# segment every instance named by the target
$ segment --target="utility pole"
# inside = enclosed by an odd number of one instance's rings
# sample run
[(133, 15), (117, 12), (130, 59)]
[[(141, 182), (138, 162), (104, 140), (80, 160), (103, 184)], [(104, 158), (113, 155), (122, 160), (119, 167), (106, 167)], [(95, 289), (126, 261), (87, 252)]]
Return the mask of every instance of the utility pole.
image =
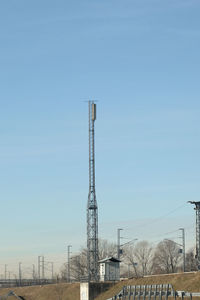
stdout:
[(34, 281), (35, 278), (35, 264), (32, 264), (33, 269), (32, 270), (32, 275)]
[(44, 256), (42, 256), (42, 279), (46, 278), (45, 277), (44, 270)]
[(120, 260), (121, 250), (120, 245), (121, 247), (121, 238), (120, 233), (123, 229), (122, 228), (118, 228), (117, 231), (117, 256), (118, 260)]
[(38, 256), (38, 276), (39, 282), (41, 278), (39, 277), (41, 277), (40, 270), (40, 256)]
[(22, 276), (21, 264), (23, 263), (19, 262), (19, 286), (21, 286)]
[(196, 202), (194, 201), (190, 201), (188, 202), (195, 205), (194, 211), (195, 209), (196, 211), (196, 257), (198, 269), (200, 272), (200, 201)]
[(54, 264), (55, 263), (51, 262), (51, 270), (52, 280), (53, 282), (54, 276)]
[(5, 264), (5, 281), (7, 278), (7, 264)]
[[(117, 256), (118, 260), (120, 260), (120, 256), (122, 252), (121, 245), (121, 238), (120, 233), (123, 229), (122, 228), (118, 228), (117, 231)], [(120, 261), (119, 263), (119, 277), (120, 275)]]
[(70, 249), (72, 246), (70, 245), (68, 245), (68, 262), (67, 266), (68, 264), (67, 273), (67, 279), (69, 283), (70, 281), (70, 271), (71, 267), (70, 260), (70, 252), (71, 254)]
[(179, 228), (179, 229), (182, 233), (182, 242), (183, 254), (182, 252), (183, 256), (183, 272), (185, 272), (185, 232), (184, 228)]
[(38, 256), (38, 276), (39, 280), (42, 279), (44, 279), (45, 275), (44, 277), (44, 256)]
[(9, 287), (11, 283), (11, 276), (10, 278), (11, 272), (9, 270), (8, 275), (9, 283)]
[(96, 118), (96, 104), (92, 101), (88, 101), (89, 111), (89, 188), (87, 208), (87, 261), (88, 277), (88, 281), (99, 281), (98, 255), (98, 210), (96, 198), (95, 183), (95, 130), (94, 125)]

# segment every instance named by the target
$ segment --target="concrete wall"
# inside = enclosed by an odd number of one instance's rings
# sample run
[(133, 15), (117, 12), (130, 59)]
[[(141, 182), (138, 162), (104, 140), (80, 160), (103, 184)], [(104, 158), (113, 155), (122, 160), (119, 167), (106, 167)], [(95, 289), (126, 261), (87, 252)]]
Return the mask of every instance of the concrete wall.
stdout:
[(89, 283), (80, 283), (80, 300), (89, 300)]
[(92, 282), (88, 283), (81, 283), (80, 286), (80, 300), (93, 300), (100, 294), (106, 291), (112, 286), (116, 283), (113, 282)]

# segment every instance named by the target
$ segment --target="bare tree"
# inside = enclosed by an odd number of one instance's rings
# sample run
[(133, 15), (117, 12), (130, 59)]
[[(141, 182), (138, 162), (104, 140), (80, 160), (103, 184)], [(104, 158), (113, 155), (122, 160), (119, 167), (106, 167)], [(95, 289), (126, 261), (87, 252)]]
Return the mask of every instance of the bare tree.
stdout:
[(186, 254), (186, 260), (185, 258), (186, 266), (186, 271), (196, 271), (198, 269), (197, 266), (197, 260), (196, 260), (194, 252), (195, 252), (194, 249), (190, 249)]
[(137, 243), (135, 249), (135, 256), (138, 264), (142, 270), (141, 269), (142, 273), (143, 276), (151, 273), (152, 267), (152, 246), (148, 243), (150, 242), (144, 241), (140, 241), (142, 242)]
[[(80, 279), (86, 276), (87, 276), (87, 250), (83, 248), (82, 248), (81, 252), (76, 255), (71, 256), (70, 260), (70, 276), (72, 281), (80, 281)], [(68, 268), (69, 266), (67, 262), (63, 264), (63, 265), (61, 268), (61, 278), (66, 280), (68, 272)]]
[(117, 254), (116, 247), (116, 244), (112, 243), (111, 243), (108, 241), (104, 239), (99, 239), (98, 247), (99, 249), (99, 260), (109, 257), (118, 255)]
[(71, 269), (71, 274), (73, 279), (76, 280), (80, 281), (83, 277), (87, 276), (87, 251), (86, 249), (82, 249), (81, 253), (77, 255), (71, 257), (71, 265), (70, 263)]
[(124, 260), (127, 264), (132, 266), (134, 271), (134, 276), (138, 277), (139, 276), (143, 276), (151, 273), (152, 265), (152, 257), (153, 249), (151, 245), (148, 241), (140, 241), (142, 242), (138, 242), (135, 246), (133, 245), (127, 245), (124, 249)]
[[(87, 250), (86, 248), (82, 248), (80, 252), (76, 255), (72, 255), (71, 257), (70, 266), (70, 276), (72, 281), (80, 281), (82, 277), (86, 277), (88, 273), (87, 270)], [(107, 257), (114, 256), (116, 253), (116, 245), (107, 241), (108, 240), (99, 239), (99, 260), (100, 260)], [(61, 271), (61, 275), (62, 279), (66, 279), (67, 277), (67, 273), (68, 263), (66, 263), (62, 266)]]
[(181, 256), (180, 250), (178, 244), (171, 240), (162, 240), (157, 246), (155, 250), (153, 261), (153, 269), (154, 273), (172, 273), (177, 272), (177, 270)]

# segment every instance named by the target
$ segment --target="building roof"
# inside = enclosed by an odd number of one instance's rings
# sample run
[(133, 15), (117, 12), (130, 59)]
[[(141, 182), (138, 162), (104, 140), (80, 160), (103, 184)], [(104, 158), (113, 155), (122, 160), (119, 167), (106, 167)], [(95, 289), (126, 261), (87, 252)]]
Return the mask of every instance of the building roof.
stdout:
[(118, 259), (113, 257), (107, 257), (107, 258), (100, 260), (99, 263), (110, 262), (122, 262)]

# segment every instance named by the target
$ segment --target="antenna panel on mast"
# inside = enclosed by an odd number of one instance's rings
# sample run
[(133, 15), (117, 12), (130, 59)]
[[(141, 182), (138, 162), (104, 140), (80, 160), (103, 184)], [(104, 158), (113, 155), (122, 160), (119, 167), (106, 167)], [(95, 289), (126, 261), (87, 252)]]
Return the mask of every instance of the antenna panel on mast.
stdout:
[(95, 121), (96, 119), (96, 104), (94, 103), (92, 103), (92, 120)]

